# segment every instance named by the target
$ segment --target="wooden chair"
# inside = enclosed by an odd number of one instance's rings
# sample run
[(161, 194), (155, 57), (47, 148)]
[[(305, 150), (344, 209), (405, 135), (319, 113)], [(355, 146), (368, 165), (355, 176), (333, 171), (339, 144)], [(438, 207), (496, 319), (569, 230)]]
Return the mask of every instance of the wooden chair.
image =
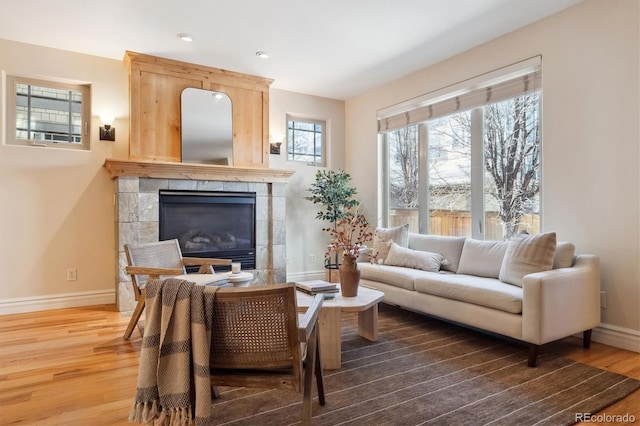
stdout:
[(230, 265), (232, 260), (224, 259), (202, 258), (183, 257), (177, 239), (163, 241), (138, 245), (124, 245), (128, 265), (125, 271), (131, 275), (131, 279), (134, 295), (137, 302), (136, 306), (123, 337), (128, 340), (139, 320), (145, 306), (145, 285), (148, 279), (158, 278), (162, 276), (172, 276), (186, 274), (186, 266), (199, 266), (198, 274), (215, 274), (213, 266)]
[(217, 291), (214, 302), (212, 326), (210, 362), (211, 383), (214, 397), (218, 395), (216, 386), (246, 387), (290, 389), (303, 393), (302, 425), (310, 424), (312, 413), (311, 399), (313, 376), (315, 372), (318, 396), (320, 405), (325, 405), (324, 387), (319, 345), (318, 316), (323, 300), (323, 295), (317, 295), (304, 315), (299, 319), (294, 284), (288, 283), (249, 288), (223, 288)]

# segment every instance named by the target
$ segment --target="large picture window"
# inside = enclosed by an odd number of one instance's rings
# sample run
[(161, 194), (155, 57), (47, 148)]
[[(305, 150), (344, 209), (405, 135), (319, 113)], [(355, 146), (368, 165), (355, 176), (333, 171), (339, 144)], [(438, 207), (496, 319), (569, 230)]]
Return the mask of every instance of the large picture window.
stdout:
[(89, 149), (90, 90), (88, 85), (76, 85), (11, 76), (7, 76), (7, 83), (7, 140), (7, 144), (61, 147), (77, 149)]
[(481, 239), (506, 240), (523, 231), (533, 234), (540, 232), (540, 119), (541, 91), (539, 66), (516, 77), (451, 98), (441, 97), (438, 103), (424, 104), (404, 115), (405, 126), (394, 126), (394, 120), (403, 120), (398, 115), (379, 120), (388, 177), (382, 184), (385, 210), (382, 214), (384, 225), (393, 226), (409, 223), (411, 232), (471, 237)]

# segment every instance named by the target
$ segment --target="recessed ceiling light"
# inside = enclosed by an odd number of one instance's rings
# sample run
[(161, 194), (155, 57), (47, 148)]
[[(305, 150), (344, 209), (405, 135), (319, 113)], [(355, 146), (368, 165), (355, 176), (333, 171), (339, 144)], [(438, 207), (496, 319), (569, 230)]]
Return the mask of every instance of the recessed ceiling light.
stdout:
[(193, 37), (191, 34), (185, 33), (181, 33), (177, 35), (178, 38), (184, 41), (190, 42), (193, 41)]
[(269, 58), (269, 54), (267, 52), (263, 51), (258, 51), (257, 53), (256, 51), (256, 56), (262, 59), (267, 59)]

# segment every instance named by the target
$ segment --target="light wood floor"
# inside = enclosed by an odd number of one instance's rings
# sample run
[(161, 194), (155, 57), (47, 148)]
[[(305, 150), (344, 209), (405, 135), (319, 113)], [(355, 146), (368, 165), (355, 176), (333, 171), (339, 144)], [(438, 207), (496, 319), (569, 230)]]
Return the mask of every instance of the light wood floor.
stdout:
[[(20, 424), (25, 425), (128, 425), (127, 419), (135, 392), (141, 339), (137, 329), (129, 342), (121, 338), (129, 320), (109, 305), (0, 316), (0, 425)], [(591, 350), (582, 350), (580, 339), (570, 338), (552, 344), (569, 358), (603, 369), (640, 379), (640, 355), (593, 342)], [(637, 392), (603, 411), (609, 415), (630, 413), (640, 423), (640, 391)]]

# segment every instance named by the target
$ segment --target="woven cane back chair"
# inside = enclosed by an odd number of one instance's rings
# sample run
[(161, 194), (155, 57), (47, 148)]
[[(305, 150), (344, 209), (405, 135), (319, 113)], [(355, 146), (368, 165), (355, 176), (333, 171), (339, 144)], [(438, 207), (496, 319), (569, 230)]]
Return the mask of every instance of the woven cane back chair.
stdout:
[(210, 363), (211, 383), (214, 388), (213, 394), (217, 396), (217, 386), (245, 387), (288, 389), (303, 393), (302, 424), (310, 424), (312, 412), (312, 393), (313, 375), (315, 374), (320, 406), (325, 404), (323, 377), (320, 359), (318, 321), (318, 316), (323, 300), (322, 295), (317, 295), (304, 315), (299, 319), (294, 284), (288, 283), (249, 288), (221, 288), (216, 294), (214, 302), (212, 328)]
[(129, 339), (135, 327), (138, 323), (145, 306), (145, 287), (147, 280), (170, 276), (186, 274), (186, 266), (199, 266), (198, 274), (215, 274), (213, 266), (230, 265), (232, 260), (224, 259), (200, 258), (183, 257), (177, 239), (163, 241), (137, 245), (124, 245), (128, 265), (125, 270), (130, 275), (135, 299), (137, 303), (124, 335), (124, 339)]

